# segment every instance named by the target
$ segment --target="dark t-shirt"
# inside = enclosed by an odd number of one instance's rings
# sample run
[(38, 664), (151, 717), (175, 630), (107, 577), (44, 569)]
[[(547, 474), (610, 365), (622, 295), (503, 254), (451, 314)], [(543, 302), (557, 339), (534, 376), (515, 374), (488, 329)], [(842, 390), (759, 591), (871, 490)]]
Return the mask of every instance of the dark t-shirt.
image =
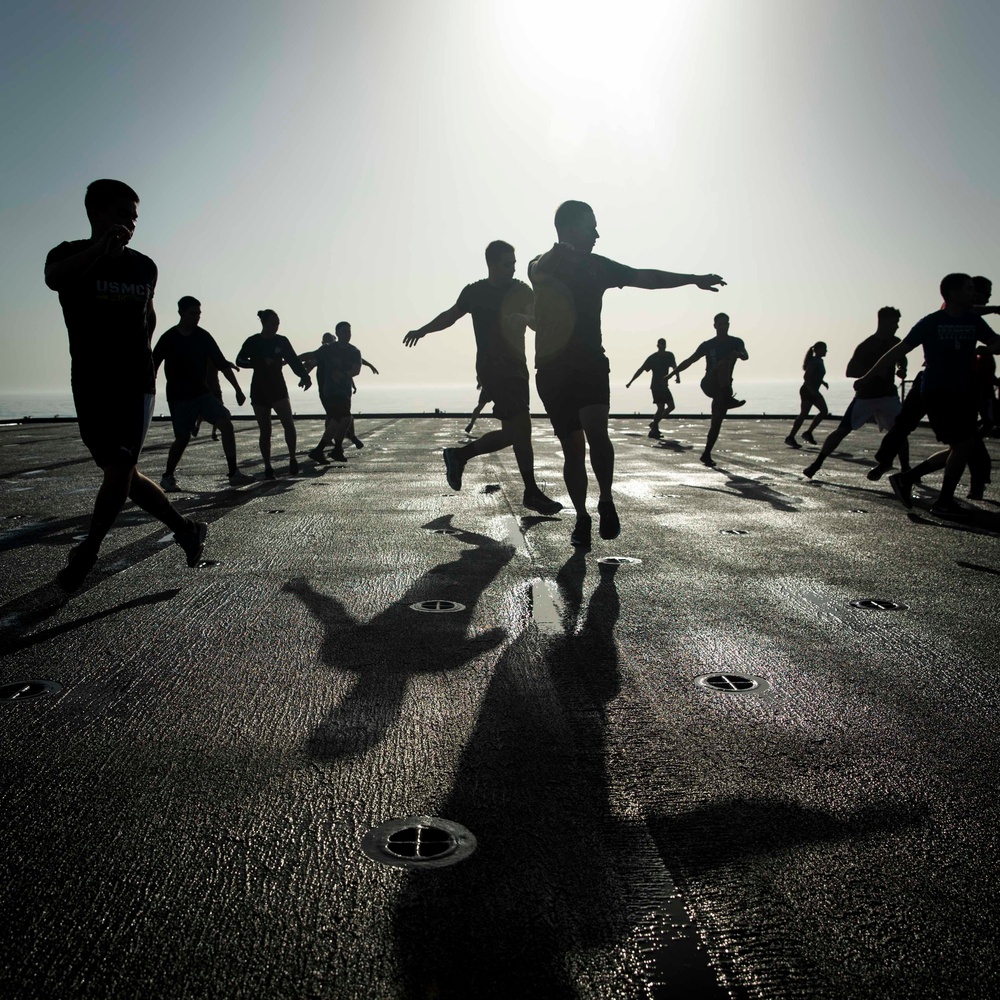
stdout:
[(153, 351), (153, 361), (157, 369), (163, 363), (166, 380), (166, 394), (168, 401), (194, 399), (214, 391), (209, 381), (209, 371), (217, 371), (226, 366), (226, 361), (214, 338), (202, 328), (197, 327), (189, 334), (182, 333), (180, 327), (176, 326), (164, 332), (157, 342)]
[(909, 332), (903, 342), (910, 348), (922, 344), (924, 350), (925, 366), (922, 389), (923, 393), (973, 393), (975, 388), (974, 369), (976, 346), (978, 342), (991, 343), (996, 336), (991, 327), (979, 316), (954, 317), (941, 310), (922, 318)]
[(818, 392), (825, 378), (826, 371), (824, 359), (818, 356), (813, 356), (805, 363), (803, 383), (806, 388)]
[[(883, 354), (900, 342), (898, 336), (886, 337), (873, 334), (857, 346), (847, 366), (846, 375), (851, 378), (858, 378), (869, 372)], [(875, 374), (871, 386), (856, 394), (858, 399), (876, 399), (896, 395), (895, 376), (895, 363), (891, 362), (887, 365), (881, 365)]]
[(250, 392), (251, 402), (265, 404), (288, 397), (288, 392), (282, 373), (282, 366), (287, 363), (301, 379), (307, 374), (288, 339), (279, 333), (269, 337), (259, 333), (247, 338), (241, 348), (235, 363), (242, 368), (253, 368), (253, 373)]
[[(701, 343), (692, 356), (694, 360), (704, 357), (706, 361), (706, 374), (723, 381), (731, 379), (733, 367), (738, 356), (746, 353), (745, 345), (742, 339), (728, 336), (722, 337), (717, 336)], [(727, 361), (721, 370), (715, 371), (722, 361)]]
[(337, 341), (323, 345), (315, 351), (317, 382), (321, 398), (337, 396), (350, 396), (352, 392), (352, 379), (359, 369), (362, 359), (361, 352), (352, 344)]
[[(108, 393), (120, 394), (123, 390), (147, 393), (155, 392), (155, 375), (150, 346), (152, 337), (147, 310), (153, 298), (157, 277), (157, 267), (150, 258), (126, 246), (119, 256), (103, 256), (75, 276), (60, 281), (57, 288), (69, 337), (73, 392), (103, 396)], [(47, 254), (46, 266), (76, 255), (91, 247), (94, 241), (88, 239), (61, 243)]]
[(502, 286), (494, 285), (486, 278), (463, 287), (456, 304), (466, 313), (471, 314), (477, 346), (476, 370), (478, 378), (515, 377), (528, 378), (524, 339), (526, 321), (523, 316), (532, 314), (534, 298), (531, 288), (517, 278)]
[(671, 351), (658, 351), (647, 358), (641, 370), (651, 372), (651, 388), (655, 388), (667, 371), (676, 365), (675, 357)]
[(550, 251), (537, 257), (529, 264), (528, 273), (535, 292), (536, 368), (555, 367), (586, 368), (597, 362), (607, 365), (601, 333), (601, 312), (604, 292), (611, 287), (622, 287), (635, 279), (636, 273), (634, 269), (595, 254), (580, 252), (557, 242)]

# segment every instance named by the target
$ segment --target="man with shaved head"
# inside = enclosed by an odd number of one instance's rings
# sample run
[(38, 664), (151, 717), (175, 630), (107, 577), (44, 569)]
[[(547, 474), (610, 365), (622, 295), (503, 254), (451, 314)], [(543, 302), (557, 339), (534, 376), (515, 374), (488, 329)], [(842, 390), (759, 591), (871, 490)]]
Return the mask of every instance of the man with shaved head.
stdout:
[(683, 274), (651, 269), (636, 269), (592, 253), (599, 235), (593, 208), (581, 201), (566, 201), (557, 208), (554, 221), (558, 239), (552, 248), (529, 263), (528, 274), (535, 292), (534, 327), (536, 331), (536, 386), (564, 452), (564, 478), (577, 515), (570, 542), (579, 547), (591, 546), (591, 518), (587, 510), (588, 477), (586, 470), (587, 448), (599, 491), (598, 508), (600, 537), (613, 540), (620, 534), (620, 520), (612, 497), (614, 450), (607, 431), (610, 399), (609, 363), (602, 344), (601, 313), (604, 292), (617, 286), (659, 290), (691, 284), (713, 292), (726, 283), (716, 274)]

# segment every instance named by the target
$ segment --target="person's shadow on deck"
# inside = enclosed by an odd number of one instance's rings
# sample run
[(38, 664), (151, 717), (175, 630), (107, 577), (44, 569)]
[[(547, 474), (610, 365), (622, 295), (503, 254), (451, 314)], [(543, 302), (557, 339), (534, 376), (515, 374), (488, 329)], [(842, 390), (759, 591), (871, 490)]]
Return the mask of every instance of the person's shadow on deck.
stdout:
[(451, 868), (409, 873), (397, 897), (394, 934), (407, 998), (536, 997), (557, 1000), (577, 996), (566, 959), (573, 949), (605, 946), (625, 925), (621, 902), (625, 893), (613, 858), (622, 845), (619, 821), (611, 816), (608, 787), (605, 707), (619, 692), (619, 661), (614, 633), (620, 604), (614, 578), (618, 566), (600, 566), (601, 581), (584, 609), (585, 556), (578, 551), (556, 576), (564, 604), (562, 633), (552, 637), (529, 625), (507, 648), (497, 664), (451, 790), (444, 802), (416, 804), (464, 825), (479, 837), (476, 854)]
[[(364, 754), (379, 743), (399, 717), (410, 676), (420, 673), (455, 671), (501, 645), (508, 633), (499, 627), (473, 637), (467, 635), (468, 620), (483, 592), (515, 554), (512, 546), (479, 534), (460, 530), (452, 538), (471, 547), (463, 549), (457, 559), (430, 568), (413, 582), (402, 597), (368, 622), (357, 621), (337, 598), (321, 593), (305, 578), (292, 579), (282, 589), (297, 596), (326, 631), (319, 652), (319, 661), (333, 669), (355, 675), (355, 683), (308, 739), (308, 753), (317, 760), (331, 760)], [(466, 610), (451, 614), (414, 612), (409, 605), (428, 600), (451, 600), (466, 606)], [(448, 528), (450, 515), (424, 526), (430, 528)]]

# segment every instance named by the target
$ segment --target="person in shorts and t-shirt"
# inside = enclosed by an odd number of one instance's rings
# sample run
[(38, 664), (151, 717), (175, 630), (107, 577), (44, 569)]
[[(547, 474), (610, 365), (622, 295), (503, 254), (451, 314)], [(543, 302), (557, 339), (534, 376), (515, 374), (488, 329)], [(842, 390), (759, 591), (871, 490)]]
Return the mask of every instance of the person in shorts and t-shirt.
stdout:
[(587, 510), (588, 479), (586, 465), (587, 450), (599, 490), (598, 509), (600, 538), (615, 539), (622, 527), (612, 496), (614, 472), (614, 449), (607, 430), (610, 398), (609, 363), (602, 344), (601, 315), (604, 291), (617, 287), (661, 289), (691, 284), (712, 292), (725, 283), (718, 275), (681, 274), (651, 269), (635, 269), (592, 253), (599, 235), (593, 208), (581, 201), (566, 201), (557, 208), (554, 220), (558, 240), (552, 248), (534, 259), (527, 270), (535, 293), (534, 328), (536, 332), (536, 386), (564, 453), (564, 479), (577, 516), (570, 543), (585, 548), (591, 544), (591, 518)]
[(443, 454), (447, 482), (452, 489), (461, 490), (464, 467), (474, 457), (512, 447), (524, 487), (522, 505), (543, 514), (553, 514), (562, 509), (562, 504), (543, 493), (535, 480), (531, 436), (529, 382), (524, 343), (524, 331), (533, 309), (533, 293), (526, 284), (513, 277), (516, 264), (514, 247), (497, 239), (488, 245), (485, 252), (488, 276), (463, 288), (455, 304), (420, 328), (407, 333), (403, 341), (406, 346), (415, 346), (426, 334), (445, 330), (467, 314), (471, 314), (477, 350), (476, 371), (484, 399), (493, 401), (493, 413), (501, 422), (501, 427), (460, 448), (445, 448)]
[(230, 412), (216, 395), (209, 380), (209, 371), (221, 372), (234, 388), (238, 405), (243, 405), (245, 397), (232, 371), (232, 367), (225, 358), (211, 334), (198, 325), (201, 314), (201, 303), (193, 296), (184, 296), (178, 301), (179, 323), (161, 335), (153, 351), (154, 366), (158, 370), (163, 363), (167, 383), (166, 392), (175, 438), (168, 454), (166, 468), (159, 485), (167, 492), (178, 491), (174, 472), (199, 422), (204, 419), (220, 430), (231, 486), (253, 482), (252, 477), (240, 473), (237, 468), (235, 437)]
[(873, 369), (857, 380), (854, 387), (860, 393), (878, 379), (878, 369), (897, 360), (919, 345), (923, 347), (925, 361), (922, 395), (929, 421), (936, 437), (948, 447), (912, 469), (888, 477), (894, 493), (906, 507), (912, 507), (911, 492), (913, 484), (931, 467), (940, 467), (940, 458), (944, 455), (944, 473), (939, 497), (931, 508), (931, 512), (948, 518), (966, 515), (971, 511), (955, 502), (954, 494), (975, 442), (977, 418), (977, 401), (975, 393), (974, 359), (978, 343), (984, 343), (993, 354), (1000, 353), (1000, 338), (982, 318), (982, 313), (997, 311), (992, 307), (976, 309), (977, 291), (972, 278), (968, 274), (955, 273), (945, 276), (940, 285), (944, 308), (921, 319), (899, 343), (881, 357)]
[(729, 336), (730, 318), (726, 313), (718, 313), (713, 320), (716, 336), (701, 343), (692, 355), (675, 368), (673, 374), (678, 374), (702, 357), (706, 362), (706, 373), (700, 384), (702, 391), (712, 399), (711, 418), (704, 451), (700, 457), (702, 463), (710, 467), (715, 465), (712, 452), (718, 438), (724, 418), (729, 409), (744, 405), (745, 401), (736, 399), (733, 394), (733, 371), (737, 360), (749, 360), (743, 339)]
[[(826, 438), (816, 459), (802, 471), (811, 479), (820, 469), (825, 460), (851, 432), (874, 420), (883, 435), (891, 430), (901, 410), (901, 405), (895, 383), (895, 377), (905, 378), (906, 364), (902, 357), (896, 365), (878, 361), (890, 347), (901, 342), (895, 335), (900, 323), (900, 310), (890, 306), (885, 306), (878, 310), (876, 332), (864, 340), (855, 348), (846, 370), (847, 377), (858, 377), (871, 370), (874, 375), (862, 388), (858, 389), (838, 425)], [(899, 451), (901, 463), (908, 466), (908, 446), (903, 440)]]
[(58, 293), (68, 333), (71, 357), (71, 382), (81, 438), (103, 473), (86, 539), (71, 551), (67, 565), (57, 576), (57, 584), (69, 593), (79, 588), (96, 561), (102, 541), (128, 498), (168, 526), (185, 552), (189, 567), (199, 565), (208, 527), (177, 512), (159, 487), (136, 469), (151, 417), (155, 396), (155, 376), (150, 343), (156, 320), (152, 301), (158, 276), (155, 262), (128, 246), (135, 232), (139, 198), (133, 189), (119, 180), (100, 179), (87, 186), (84, 204), (91, 227), (90, 238), (61, 243), (47, 254), (44, 282)]
[(337, 339), (327, 340), (325, 336), (318, 350), (301, 355), (299, 361), (307, 371), (316, 367), (318, 390), (326, 415), (324, 432), (317, 446), (306, 454), (318, 464), (329, 464), (324, 451), (333, 442), (332, 458), (336, 461), (347, 462), (343, 449), (343, 442), (351, 423), (351, 408), (353, 389), (353, 378), (361, 371), (362, 359), (360, 351), (350, 343), (352, 327), (345, 321), (340, 321), (335, 328)]
[[(657, 352), (650, 355), (626, 384), (627, 389), (644, 372), (651, 371), (651, 393), (657, 409), (651, 422), (648, 437), (653, 438), (662, 438), (658, 423), (676, 408), (669, 387), (667, 372), (677, 364), (673, 353), (666, 350), (666, 341), (661, 337), (657, 342)], [(678, 374), (675, 379), (680, 383), (680, 378)]]

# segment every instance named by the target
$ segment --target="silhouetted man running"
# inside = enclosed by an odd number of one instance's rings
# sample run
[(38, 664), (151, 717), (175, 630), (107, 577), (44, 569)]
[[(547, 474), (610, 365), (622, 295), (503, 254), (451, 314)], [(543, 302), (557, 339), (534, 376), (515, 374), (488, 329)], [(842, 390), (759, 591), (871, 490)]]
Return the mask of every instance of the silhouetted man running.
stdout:
[(328, 342), (325, 337), (321, 347), (315, 351), (300, 356), (299, 361), (307, 371), (312, 367), (316, 367), (320, 395), (326, 414), (325, 429), (317, 446), (308, 452), (308, 456), (319, 464), (329, 464), (324, 451), (333, 442), (332, 457), (337, 462), (347, 462), (343, 449), (343, 441), (351, 422), (352, 378), (360, 372), (362, 361), (361, 352), (350, 343), (351, 335), (350, 324), (342, 320), (335, 328), (337, 340)]
[(712, 399), (710, 424), (705, 449), (699, 459), (710, 468), (716, 464), (712, 457), (712, 451), (717, 441), (725, 415), (729, 409), (744, 405), (745, 401), (736, 399), (733, 394), (733, 371), (737, 360), (749, 360), (743, 340), (729, 336), (730, 321), (727, 314), (719, 313), (714, 318), (716, 337), (701, 343), (694, 353), (675, 368), (673, 374), (678, 374), (700, 358), (706, 358), (706, 373), (700, 384), (703, 392)]
[(476, 370), (483, 396), (492, 399), (494, 413), (501, 422), (501, 429), (488, 432), (477, 440), (460, 448), (446, 448), (443, 453), (447, 482), (452, 489), (461, 490), (464, 466), (475, 457), (512, 446), (524, 487), (523, 506), (543, 514), (553, 514), (562, 509), (562, 504), (546, 496), (538, 486), (534, 474), (529, 401), (529, 376), (525, 358), (524, 331), (532, 312), (533, 296), (530, 287), (513, 277), (516, 264), (514, 247), (498, 239), (490, 243), (485, 250), (488, 277), (464, 287), (455, 304), (420, 328), (407, 333), (403, 341), (406, 346), (415, 346), (426, 334), (446, 330), (466, 314), (471, 314), (477, 347)]
[[(651, 371), (651, 389), (653, 401), (657, 408), (650, 425), (649, 438), (662, 438), (658, 423), (676, 408), (669, 388), (668, 371), (677, 364), (672, 352), (666, 351), (666, 341), (661, 337), (657, 342), (657, 352), (649, 356), (643, 364), (626, 384), (627, 389), (644, 372)], [(680, 383), (679, 373), (675, 380)]]
[[(856, 393), (838, 425), (826, 438), (816, 459), (802, 471), (811, 479), (820, 469), (825, 460), (852, 430), (857, 430), (874, 418), (882, 434), (890, 431), (899, 415), (901, 406), (894, 380), (894, 371), (901, 379), (905, 374), (905, 361), (901, 359), (899, 369), (878, 361), (889, 348), (901, 342), (895, 335), (900, 323), (900, 311), (894, 307), (884, 306), (878, 310), (876, 332), (857, 345), (845, 371), (848, 377), (858, 377), (871, 370), (875, 373)], [(899, 449), (902, 464), (908, 465), (908, 446), (904, 440)]]
[(45, 283), (58, 293), (69, 337), (72, 387), (81, 438), (103, 473), (86, 539), (71, 551), (66, 567), (57, 574), (57, 584), (68, 593), (78, 589), (97, 559), (101, 543), (128, 498), (169, 527), (186, 554), (188, 566), (196, 567), (201, 558), (208, 525), (180, 515), (157, 485), (137, 470), (137, 463), (150, 422), (155, 396), (155, 376), (150, 345), (156, 317), (152, 304), (158, 272), (153, 260), (127, 246), (133, 236), (138, 215), (138, 195), (126, 183), (104, 178), (88, 185), (84, 203), (92, 231), (89, 239), (64, 242), (49, 252), (45, 266)]
[(254, 481), (252, 477), (239, 472), (237, 467), (235, 436), (230, 412), (215, 395), (209, 380), (210, 369), (220, 372), (234, 388), (238, 405), (243, 405), (246, 398), (233, 374), (231, 364), (226, 360), (213, 337), (198, 325), (201, 315), (201, 303), (193, 296), (185, 296), (178, 301), (179, 323), (162, 334), (153, 351), (154, 367), (158, 370), (163, 363), (167, 383), (166, 392), (175, 438), (169, 450), (165, 470), (159, 485), (167, 492), (178, 491), (174, 473), (198, 422), (204, 419), (220, 430), (230, 485), (243, 485)]
[(591, 542), (591, 519), (586, 506), (588, 487), (586, 456), (589, 447), (590, 461), (599, 489), (598, 508), (600, 537), (615, 539), (622, 529), (612, 496), (615, 452), (607, 430), (610, 398), (609, 363), (602, 344), (601, 313), (604, 291), (614, 287), (662, 289), (692, 284), (714, 293), (725, 282), (716, 274), (692, 275), (649, 269), (635, 269), (592, 253), (599, 235), (592, 207), (580, 201), (566, 201), (557, 208), (554, 221), (558, 240), (552, 248), (532, 261), (528, 270), (535, 292), (536, 386), (564, 452), (564, 477), (577, 517), (570, 543), (587, 548)]
[(940, 467), (943, 459), (944, 474), (939, 497), (930, 509), (932, 513), (945, 517), (960, 517), (971, 512), (954, 500), (954, 494), (976, 439), (977, 403), (975, 392), (974, 358), (977, 344), (983, 342), (994, 355), (1000, 353), (1000, 338), (976, 311), (977, 291), (971, 276), (954, 272), (942, 279), (939, 289), (945, 307), (921, 319), (904, 338), (884, 354), (870, 371), (854, 383), (859, 394), (878, 381), (880, 371), (893, 365), (918, 345), (923, 346), (925, 362), (922, 393), (930, 423), (938, 440), (949, 446), (945, 452), (937, 453), (913, 469), (890, 476), (889, 481), (897, 497), (906, 508), (912, 507), (911, 492), (914, 483), (927, 472)]

